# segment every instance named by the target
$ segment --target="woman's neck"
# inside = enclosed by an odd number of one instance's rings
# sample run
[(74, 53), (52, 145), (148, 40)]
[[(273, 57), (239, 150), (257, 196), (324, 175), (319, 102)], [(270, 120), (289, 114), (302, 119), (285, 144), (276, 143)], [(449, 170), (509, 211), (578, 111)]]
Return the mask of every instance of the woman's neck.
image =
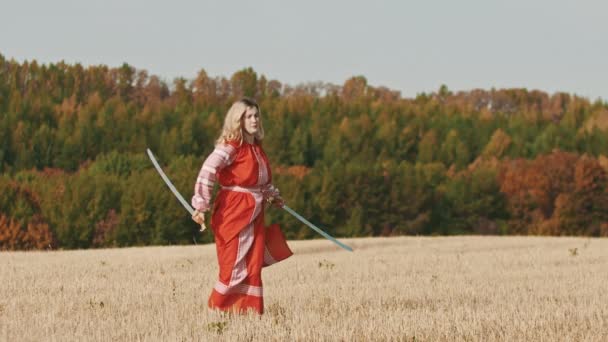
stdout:
[(254, 140), (254, 136), (246, 132), (243, 132), (243, 140), (248, 143), (251, 144), (253, 144)]

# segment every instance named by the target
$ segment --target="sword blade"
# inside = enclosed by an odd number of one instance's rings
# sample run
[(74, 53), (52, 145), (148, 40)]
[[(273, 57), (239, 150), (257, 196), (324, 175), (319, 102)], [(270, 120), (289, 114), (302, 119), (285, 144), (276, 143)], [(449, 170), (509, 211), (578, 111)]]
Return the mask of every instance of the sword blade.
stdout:
[(320, 234), (327, 239), (333, 242), (339, 246), (344, 249), (352, 252), (353, 250), (352, 248), (339, 241), (310, 222), (301, 216), (296, 212), (290, 208), (286, 205), (282, 205), (284, 206), (282, 208), (295, 217), (303, 223)]
[(158, 163), (156, 159), (150, 149), (147, 149), (147, 153), (157, 171), (160, 175), (164, 182), (186, 210), (192, 215), (194, 214), (194, 209), (185, 200), (171, 182), (162, 169)]

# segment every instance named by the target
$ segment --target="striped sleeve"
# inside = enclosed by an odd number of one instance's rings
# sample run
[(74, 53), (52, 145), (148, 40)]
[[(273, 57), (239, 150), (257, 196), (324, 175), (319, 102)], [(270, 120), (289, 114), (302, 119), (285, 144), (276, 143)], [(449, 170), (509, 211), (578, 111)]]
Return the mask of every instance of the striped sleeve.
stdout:
[(213, 188), (217, 179), (217, 173), (222, 169), (232, 163), (236, 154), (236, 149), (230, 145), (217, 145), (212, 153), (207, 158), (203, 164), (196, 181), (194, 189), (194, 194), (191, 201), (193, 208), (201, 212), (205, 212), (209, 210)]

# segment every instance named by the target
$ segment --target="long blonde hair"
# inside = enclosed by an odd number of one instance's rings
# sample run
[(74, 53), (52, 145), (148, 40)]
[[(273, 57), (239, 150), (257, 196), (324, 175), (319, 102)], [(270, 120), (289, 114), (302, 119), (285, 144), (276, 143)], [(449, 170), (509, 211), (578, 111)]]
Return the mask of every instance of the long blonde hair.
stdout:
[(226, 115), (223, 127), (222, 132), (216, 142), (216, 144), (224, 144), (230, 141), (238, 141), (239, 145), (241, 145), (243, 141), (243, 127), (242, 120), (248, 108), (254, 108), (257, 110), (259, 117), (259, 128), (254, 137), (259, 143), (264, 137), (264, 131), (259, 106), (253, 99), (245, 97), (233, 103)]

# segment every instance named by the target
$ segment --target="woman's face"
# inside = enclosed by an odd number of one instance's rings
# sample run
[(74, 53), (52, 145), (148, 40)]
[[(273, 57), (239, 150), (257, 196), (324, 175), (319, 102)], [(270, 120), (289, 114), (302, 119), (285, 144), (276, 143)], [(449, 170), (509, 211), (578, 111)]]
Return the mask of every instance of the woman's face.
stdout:
[(260, 117), (258, 111), (255, 107), (248, 107), (243, 117), (243, 127), (246, 132), (251, 135), (255, 135), (259, 130), (261, 118)]

